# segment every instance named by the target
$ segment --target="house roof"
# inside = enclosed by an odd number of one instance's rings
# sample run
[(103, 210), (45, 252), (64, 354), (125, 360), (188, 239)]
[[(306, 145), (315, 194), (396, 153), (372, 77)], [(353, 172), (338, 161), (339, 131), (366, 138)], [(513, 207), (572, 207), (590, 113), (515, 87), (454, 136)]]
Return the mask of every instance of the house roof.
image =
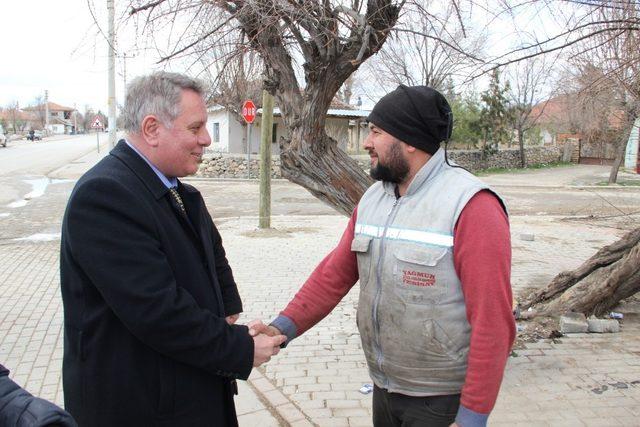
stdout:
[[(537, 123), (544, 125), (555, 124), (568, 124), (571, 120), (571, 115), (572, 109), (575, 115), (575, 105), (576, 101), (571, 99), (570, 95), (561, 95), (542, 102), (534, 106), (531, 111), (531, 117), (535, 119)], [(616, 108), (611, 110), (601, 112), (605, 115), (609, 126), (613, 129), (618, 129), (624, 126), (625, 112)]]
[(545, 124), (563, 122), (569, 122), (569, 112), (570, 102), (567, 96), (558, 96), (542, 102), (534, 106), (531, 111), (530, 117), (535, 118), (537, 123)]
[(222, 105), (218, 104), (214, 104), (207, 107), (207, 109), (208, 112), (213, 112), (225, 110), (225, 107)]
[[(76, 109), (71, 107), (67, 107), (51, 102), (46, 103), (48, 104), (49, 111), (73, 111)], [(44, 105), (45, 104), (40, 104), (40, 105), (23, 108), (28, 111), (41, 109)]]

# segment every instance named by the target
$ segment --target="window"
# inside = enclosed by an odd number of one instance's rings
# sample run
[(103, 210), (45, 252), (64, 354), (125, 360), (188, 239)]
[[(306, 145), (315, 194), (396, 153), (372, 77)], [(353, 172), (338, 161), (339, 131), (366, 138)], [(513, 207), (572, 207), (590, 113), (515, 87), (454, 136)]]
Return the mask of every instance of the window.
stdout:
[(272, 143), (276, 143), (277, 141), (277, 123), (273, 123), (272, 130)]
[(216, 123), (213, 123), (212, 134), (213, 142), (220, 142), (220, 125), (218, 122), (214, 122)]

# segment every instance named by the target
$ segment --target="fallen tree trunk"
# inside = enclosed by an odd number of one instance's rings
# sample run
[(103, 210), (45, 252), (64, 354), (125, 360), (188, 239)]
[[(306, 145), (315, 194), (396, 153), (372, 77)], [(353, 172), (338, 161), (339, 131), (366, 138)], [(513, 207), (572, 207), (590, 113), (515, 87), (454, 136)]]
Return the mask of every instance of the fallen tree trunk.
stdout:
[(640, 289), (640, 227), (627, 234), (619, 240), (601, 249), (593, 256), (575, 270), (560, 273), (544, 288), (533, 293), (521, 301), (520, 305), (523, 310), (532, 309), (535, 315), (554, 316), (570, 311), (599, 316), (605, 314), (622, 300), (637, 293)]

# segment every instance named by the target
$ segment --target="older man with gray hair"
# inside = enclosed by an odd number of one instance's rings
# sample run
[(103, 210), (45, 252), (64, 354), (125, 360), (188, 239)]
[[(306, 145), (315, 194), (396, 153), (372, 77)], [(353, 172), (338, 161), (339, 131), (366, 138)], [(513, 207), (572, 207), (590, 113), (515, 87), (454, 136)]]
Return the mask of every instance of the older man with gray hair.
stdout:
[(198, 191), (177, 179), (196, 172), (204, 150), (211, 142), (206, 126), (207, 117), (203, 86), (197, 81), (181, 74), (160, 72), (137, 78), (129, 85), (123, 114), (127, 135), (110, 153), (80, 179), (72, 192), (63, 220), (61, 250), (61, 284), (64, 307), (64, 345), (63, 378), (66, 408), (82, 426), (237, 426), (233, 397), (237, 390), (235, 380), (247, 378), (252, 368), (270, 360), (286, 337), (249, 336), (247, 326), (235, 324), (243, 306), (219, 234)]

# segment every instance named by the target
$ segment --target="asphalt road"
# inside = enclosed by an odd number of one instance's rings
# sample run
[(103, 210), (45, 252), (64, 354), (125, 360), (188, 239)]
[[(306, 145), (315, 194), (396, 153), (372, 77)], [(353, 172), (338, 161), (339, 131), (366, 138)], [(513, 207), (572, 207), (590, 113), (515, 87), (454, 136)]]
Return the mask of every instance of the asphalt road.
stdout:
[[(97, 143), (95, 133), (86, 135), (61, 135), (49, 137), (37, 142), (22, 140), (8, 142), (8, 147), (0, 148), (0, 185), (4, 189), (0, 194), (0, 206), (19, 201), (25, 196), (34, 191), (38, 194), (44, 185), (51, 183), (49, 179), (56, 170), (72, 163), (88, 153), (96, 152)], [(105, 153), (107, 142), (107, 133), (100, 133), (101, 152)]]
[[(488, 183), (505, 199), (511, 215), (544, 215), (586, 218), (603, 217), (637, 218), (640, 211), (640, 186), (624, 187), (603, 187), (596, 184), (606, 181), (610, 167), (600, 166), (575, 165), (565, 167), (492, 175), (481, 177)], [(78, 136), (61, 136), (46, 139), (40, 142), (13, 141), (6, 149), (0, 149), (0, 184), (4, 190), (0, 194), (0, 211), (16, 208), (49, 191), (57, 184), (68, 192), (77, 178), (106, 154), (107, 134), (101, 134), (101, 152), (97, 154), (95, 134)], [(200, 189), (214, 218), (219, 221), (239, 217), (254, 217), (258, 216), (259, 190), (258, 181), (185, 178)], [(336, 215), (336, 211), (318, 200), (301, 187), (284, 180), (273, 180), (272, 185), (272, 216), (301, 215)], [(622, 172), (619, 179), (627, 181), (637, 180), (640, 176)]]

